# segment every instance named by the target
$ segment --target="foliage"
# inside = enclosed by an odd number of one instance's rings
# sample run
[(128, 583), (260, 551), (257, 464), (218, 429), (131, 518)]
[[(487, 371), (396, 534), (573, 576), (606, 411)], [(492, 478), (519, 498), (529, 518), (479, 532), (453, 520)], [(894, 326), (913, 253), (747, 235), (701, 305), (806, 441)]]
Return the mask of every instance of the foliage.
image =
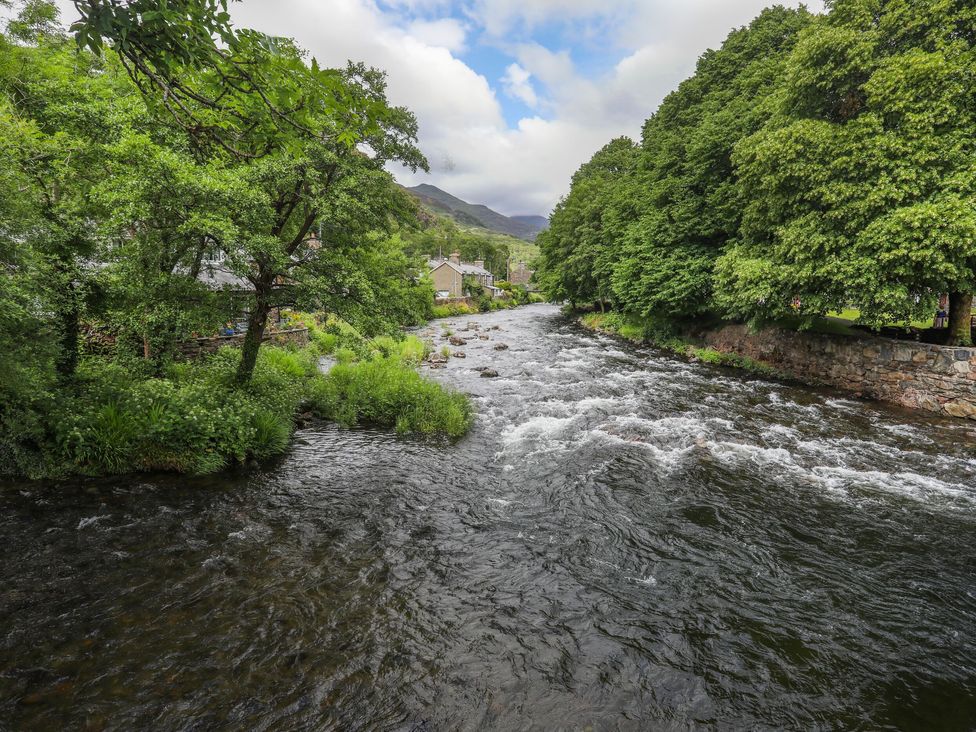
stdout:
[(380, 357), (371, 361), (340, 364), (332, 368), (325, 379), (316, 383), (311, 396), (311, 403), (317, 412), (323, 416), (350, 427), (360, 424), (395, 428), (398, 433), (434, 434), (441, 433), (451, 437), (461, 437), (470, 426), (471, 414), (469, 403), (463, 395), (448, 392), (438, 385), (424, 380), (419, 374), (400, 359), (391, 357)]
[(261, 350), (252, 380), (244, 388), (234, 379), (241, 352), (228, 347), (202, 362), (171, 364), (163, 377), (147, 376), (94, 356), (83, 360), (73, 389), (42, 392), (32, 402), (4, 412), (0, 444), (0, 475), (48, 478), (74, 474), (99, 475), (144, 471), (171, 471), (194, 474), (211, 473), (252, 459), (264, 460), (283, 454), (287, 449), (295, 416), (308, 408), (321, 417), (352, 425), (360, 421), (397, 428), (400, 433), (463, 435), (471, 416), (466, 399), (420, 377), (415, 369), (426, 356), (428, 346), (414, 336), (398, 341), (382, 341), (367, 360), (358, 361), (353, 351), (336, 350), (339, 364), (325, 377), (318, 370), (319, 349), (267, 347)]
[(639, 344), (647, 344), (689, 359), (711, 365), (735, 368), (770, 378), (787, 378), (784, 374), (766, 364), (746, 356), (719, 351), (712, 348), (699, 346), (684, 333), (676, 329), (670, 321), (657, 317), (641, 318), (633, 315), (623, 316), (618, 313), (590, 313), (580, 317), (579, 322), (588, 329), (618, 336)]
[(859, 309), (861, 321), (877, 326), (930, 316), (940, 293), (971, 293), (976, 287), (976, 189), (974, 128), (976, 120), (970, 81), (976, 68), (976, 38), (957, 29), (972, 26), (975, 15), (970, 4), (938, 1), (877, 3), (867, 0), (840, 0), (805, 33), (794, 51), (775, 99), (775, 114), (764, 128), (738, 145), (735, 156), (745, 190), (763, 191), (746, 202), (740, 243), (729, 251), (718, 266), (723, 306), (738, 314), (787, 314), (798, 298), (805, 313), (821, 314), (849, 306)]
[(481, 311), (477, 308), (465, 302), (454, 302), (441, 305), (434, 305), (432, 308), (431, 317), (435, 319), (454, 317), (462, 315), (467, 315), (479, 313)]
[(940, 294), (950, 295), (950, 342), (970, 342), (969, 316), (976, 284), (976, 112), (970, 83), (976, 71), (976, 39), (971, 32), (976, 12), (967, 2), (835, 0), (823, 16), (777, 7), (766, 10), (746, 28), (732, 32), (720, 49), (703, 54), (693, 77), (682, 83), (645, 124), (639, 148), (622, 139), (612, 141), (575, 174), (570, 194), (556, 207), (549, 231), (539, 236), (542, 256), (537, 278), (551, 299), (613, 307), (633, 315), (696, 319), (715, 312), (745, 320), (800, 317), (805, 324), (838, 309), (856, 308), (860, 321), (874, 327), (930, 319)]
[[(384, 73), (358, 64), (323, 70), (292, 42), (231, 28), (223, 0), (79, 1), (74, 43), (60, 33), (55, 6), (44, 0), (26, 0), (0, 37), (0, 388), (0, 474), (46, 476), (163, 469), (199, 473), (282, 452), (309, 384), (319, 378), (315, 358), (328, 352), (368, 361), (376, 352), (366, 336), (393, 332), (429, 318), (433, 291), (395, 232), (415, 211), (384, 167), (390, 160), (421, 168), (427, 164), (415, 146), (417, 122), (408, 111), (387, 103)], [(312, 345), (301, 352), (259, 348), (271, 308), (294, 304), (338, 314), (353, 322), (309, 319)], [(246, 348), (196, 364), (174, 364), (179, 341), (214, 330), (246, 309), (251, 313)], [(239, 280), (219, 292), (204, 286), (198, 278), (216, 260)], [(417, 363), (418, 345), (407, 340), (396, 355), (402, 363)], [(82, 342), (85, 332), (102, 335), (97, 356)]]
[(778, 7), (763, 12), (749, 27), (732, 32), (719, 51), (709, 51), (700, 58), (695, 75), (665, 99), (658, 111), (645, 123), (639, 147), (624, 137), (610, 142), (574, 175), (570, 194), (555, 208), (549, 229), (538, 237), (542, 253), (536, 279), (551, 299), (581, 304), (598, 303), (639, 315), (666, 314), (675, 317), (696, 316), (712, 308), (713, 266), (728, 242), (737, 236), (745, 191), (738, 186), (731, 160), (734, 147), (742, 137), (758, 129), (770, 113), (765, 102), (801, 29), (810, 22), (809, 12)]

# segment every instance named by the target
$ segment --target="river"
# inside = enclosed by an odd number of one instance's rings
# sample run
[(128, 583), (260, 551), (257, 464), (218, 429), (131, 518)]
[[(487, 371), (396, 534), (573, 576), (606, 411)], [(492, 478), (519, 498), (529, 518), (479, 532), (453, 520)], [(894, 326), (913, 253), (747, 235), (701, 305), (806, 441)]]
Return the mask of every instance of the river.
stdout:
[[(255, 472), (199, 479), (143, 477), (60, 486), (17, 486), (0, 492), (0, 619), (0, 730), (435, 730), (972, 729), (976, 726), (976, 437), (974, 427), (685, 361), (581, 330), (549, 305), (440, 322), (426, 330), (442, 343), (442, 328), (479, 324), (465, 354), (431, 376), (472, 395), (478, 419), (470, 435), (454, 445), (324, 425), (300, 431), (288, 456)], [(480, 378), (478, 366), (497, 369), (498, 379)]]

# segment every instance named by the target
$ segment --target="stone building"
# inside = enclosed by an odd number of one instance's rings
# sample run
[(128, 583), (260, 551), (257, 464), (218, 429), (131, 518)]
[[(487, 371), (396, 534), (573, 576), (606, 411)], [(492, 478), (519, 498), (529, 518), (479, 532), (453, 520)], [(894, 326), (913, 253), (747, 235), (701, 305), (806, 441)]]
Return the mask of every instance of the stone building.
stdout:
[(535, 271), (528, 269), (525, 262), (520, 260), (516, 265), (510, 267), (509, 276), (509, 282), (513, 285), (519, 286), (520, 285), (532, 289), (530, 281)]
[(454, 251), (448, 259), (434, 260), (429, 262), (431, 279), (433, 280), (437, 299), (451, 299), (464, 297), (464, 278), (471, 278), (491, 293), (492, 297), (501, 297), (503, 290), (494, 286), (494, 275), (484, 267), (485, 261), (477, 260), (472, 263), (468, 263), (460, 261), (460, 252)]

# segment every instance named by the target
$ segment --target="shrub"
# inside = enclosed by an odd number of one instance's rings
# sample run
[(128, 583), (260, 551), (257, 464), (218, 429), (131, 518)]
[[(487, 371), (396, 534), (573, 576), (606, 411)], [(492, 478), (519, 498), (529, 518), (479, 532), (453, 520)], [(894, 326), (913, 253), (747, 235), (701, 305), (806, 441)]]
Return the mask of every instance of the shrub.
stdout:
[(351, 349), (345, 348), (338, 348), (334, 354), (336, 361), (340, 364), (346, 364), (354, 362), (358, 360), (357, 353)]
[(416, 336), (410, 335), (398, 344), (398, 352), (397, 354), (401, 361), (415, 366), (421, 364), (428, 356), (431, 349), (430, 344)]
[(337, 317), (329, 315), (322, 329), (328, 334), (334, 335), (336, 339), (335, 348), (352, 350), (359, 358), (366, 359), (370, 358), (372, 354), (372, 349), (369, 342), (358, 330), (348, 323)]
[(393, 355), (398, 352), (398, 345), (396, 340), (389, 336), (379, 336), (372, 339), (372, 346), (381, 356), (388, 357)]
[(374, 361), (336, 365), (324, 379), (314, 385), (310, 398), (311, 405), (320, 416), (350, 427), (359, 424), (395, 427), (398, 433), (443, 434), (453, 437), (460, 437), (468, 430), (471, 418), (470, 404), (463, 395), (447, 391), (439, 385), (425, 380), (412, 368), (395, 358), (379, 358)]
[(432, 315), (433, 319), (452, 317), (475, 314), (479, 312), (478, 308), (470, 305), (465, 302), (458, 302), (456, 303), (448, 303), (441, 305), (434, 305), (432, 311)]
[(413, 367), (426, 357), (429, 346), (414, 335), (400, 340), (389, 338), (359, 349), (367, 354), (363, 360), (353, 348), (336, 348), (337, 365), (327, 378), (318, 370), (319, 347), (314, 344), (302, 349), (267, 346), (261, 349), (251, 381), (242, 387), (234, 380), (241, 352), (227, 347), (201, 361), (168, 364), (163, 378), (150, 377), (101, 358), (87, 358), (80, 366), (75, 383), (59, 391), (38, 389), (24, 403), (7, 403), (0, 412), (0, 475), (52, 478), (71, 474), (96, 475), (162, 470), (204, 475), (252, 458), (264, 460), (286, 452), (296, 413), (307, 408), (343, 424), (367, 423), (396, 428), (400, 432), (463, 434), (471, 418), (467, 399), (421, 378)]
[(267, 459), (284, 453), (287, 449), (291, 433), (291, 425), (284, 422), (280, 416), (266, 411), (261, 411), (254, 415), (254, 427), (255, 431), (253, 444), (251, 448), (251, 454), (258, 460)]

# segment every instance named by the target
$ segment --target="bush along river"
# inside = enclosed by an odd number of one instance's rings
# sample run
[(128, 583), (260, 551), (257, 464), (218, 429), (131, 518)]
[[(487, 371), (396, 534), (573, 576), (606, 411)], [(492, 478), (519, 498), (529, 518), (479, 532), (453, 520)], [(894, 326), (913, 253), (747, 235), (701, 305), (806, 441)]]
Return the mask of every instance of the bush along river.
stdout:
[(0, 617), (0, 729), (189, 730), (761, 729), (970, 730), (976, 725), (976, 437), (971, 423), (943, 420), (681, 360), (581, 330), (548, 305), (437, 322), (426, 330), (441, 347), (445, 326), (470, 339), (459, 358), (429, 375), (473, 396), (478, 418), (471, 434), (453, 446), (325, 425), (301, 431), (288, 457), (257, 472), (191, 480), (169, 477), (6, 488), (0, 495)]

